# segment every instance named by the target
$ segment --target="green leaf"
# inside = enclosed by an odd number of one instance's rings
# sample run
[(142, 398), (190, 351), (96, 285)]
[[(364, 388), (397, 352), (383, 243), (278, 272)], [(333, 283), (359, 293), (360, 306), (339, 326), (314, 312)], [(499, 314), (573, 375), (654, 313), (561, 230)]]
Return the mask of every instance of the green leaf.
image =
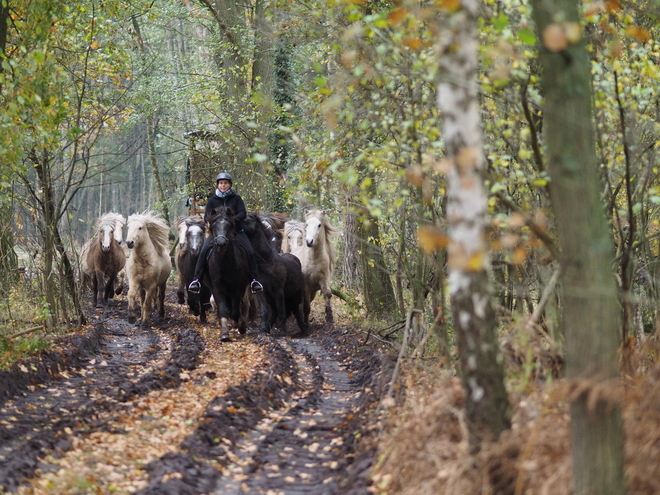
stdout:
[(526, 45), (531, 46), (535, 45), (537, 40), (534, 33), (531, 29), (526, 27), (518, 31), (517, 35), (519, 40), (526, 44)]
[(492, 21), (493, 27), (497, 30), (495, 31), (501, 32), (508, 26), (509, 18), (505, 14), (501, 14), (493, 19)]

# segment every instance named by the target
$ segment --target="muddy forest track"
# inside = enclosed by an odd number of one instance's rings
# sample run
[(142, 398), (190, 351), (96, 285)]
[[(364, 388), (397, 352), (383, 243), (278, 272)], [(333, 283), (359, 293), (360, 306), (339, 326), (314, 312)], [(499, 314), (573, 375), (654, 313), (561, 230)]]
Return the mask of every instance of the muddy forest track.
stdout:
[[(382, 390), (382, 359), (377, 353), (353, 341), (347, 332), (313, 323), (310, 339), (258, 335), (253, 325), (244, 338), (234, 334), (235, 342), (217, 348), (217, 333), (201, 326), (172, 301), (167, 301), (167, 319), (154, 322), (153, 328), (142, 329), (126, 323), (126, 301), (119, 297), (104, 314), (95, 314), (96, 324), (84, 335), (67, 339), (57, 352), (51, 352), (34, 361), (19, 364), (10, 372), (2, 372), (0, 394), (0, 492), (27, 494), (74, 493), (206, 494), (254, 493), (321, 494), (367, 493), (365, 474), (371, 462), (369, 443), (359, 442), (371, 434), (369, 415)], [(149, 437), (146, 443), (168, 443), (156, 456), (146, 456), (129, 442), (137, 423), (165, 431), (165, 440)], [(110, 461), (98, 454), (92, 459), (78, 460), (100, 442), (121, 443), (119, 450), (133, 454), (130, 463), (115, 453)], [(176, 410), (164, 409), (166, 403), (188, 409), (178, 422), (190, 425), (179, 437), (169, 434), (166, 419), (179, 417)], [(192, 384), (213, 384), (190, 407), (182, 395)], [(252, 368), (239, 370), (241, 356), (261, 354)], [(153, 403), (162, 406), (158, 414), (146, 408)], [(67, 469), (78, 472), (78, 479), (71, 482)], [(127, 474), (136, 468), (129, 463), (139, 465), (138, 474)], [(237, 374), (226, 368), (237, 363)]]

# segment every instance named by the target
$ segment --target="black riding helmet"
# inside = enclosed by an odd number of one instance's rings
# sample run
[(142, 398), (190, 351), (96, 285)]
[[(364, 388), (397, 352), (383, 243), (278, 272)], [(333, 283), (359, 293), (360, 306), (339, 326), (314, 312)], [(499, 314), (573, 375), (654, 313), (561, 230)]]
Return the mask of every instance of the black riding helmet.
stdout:
[(230, 185), (233, 185), (233, 181), (231, 176), (230, 174), (225, 172), (222, 172), (218, 174), (216, 178), (216, 184), (221, 180), (226, 180), (230, 182)]

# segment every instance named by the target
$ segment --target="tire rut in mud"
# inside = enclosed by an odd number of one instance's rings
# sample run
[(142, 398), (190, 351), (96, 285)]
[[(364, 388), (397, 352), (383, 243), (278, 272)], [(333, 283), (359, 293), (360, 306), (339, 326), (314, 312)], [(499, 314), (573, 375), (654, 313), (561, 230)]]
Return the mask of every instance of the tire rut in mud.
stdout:
[(356, 463), (355, 453), (357, 438), (365, 432), (363, 415), (375, 401), (380, 361), (372, 355), (368, 360), (354, 359), (352, 371), (338, 361), (348, 359), (338, 351), (341, 346), (321, 328), (317, 338), (295, 340), (260, 336), (255, 337), (270, 358), (248, 382), (232, 388), (209, 404), (199, 428), (183, 442), (179, 453), (166, 455), (146, 466), (149, 476), (149, 486), (140, 491), (140, 495), (175, 495), (264, 493), (309, 494), (368, 493), (364, 473), (371, 463), (371, 452), (364, 452), (361, 461)]
[(125, 301), (119, 301), (102, 315), (93, 330), (69, 343), (78, 346), (59, 353), (51, 352), (30, 363), (22, 364), (2, 377), (15, 385), (0, 398), (0, 490), (14, 491), (39, 468), (47, 471), (48, 466), (40, 465), (40, 459), (48, 452), (64, 452), (70, 447), (73, 435), (106, 428), (107, 419), (102, 416), (105, 412), (117, 413), (128, 399), (156, 388), (177, 386), (179, 371), (194, 366), (203, 346), (197, 331), (187, 330), (167, 338), (164, 333), (135, 327), (123, 319)]

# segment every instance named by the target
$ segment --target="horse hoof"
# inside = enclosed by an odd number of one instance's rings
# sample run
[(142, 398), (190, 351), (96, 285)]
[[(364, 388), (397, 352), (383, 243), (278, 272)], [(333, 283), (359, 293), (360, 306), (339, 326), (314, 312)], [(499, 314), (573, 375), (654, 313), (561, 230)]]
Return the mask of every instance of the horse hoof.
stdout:
[(128, 317), (128, 323), (133, 324), (136, 322), (136, 318), (134, 317)]
[(247, 331), (247, 328), (239, 328), (239, 334), (241, 335), (245, 335)]
[(221, 342), (231, 342), (231, 339), (229, 335), (227, 334), (222, 334), (220, 338)]

